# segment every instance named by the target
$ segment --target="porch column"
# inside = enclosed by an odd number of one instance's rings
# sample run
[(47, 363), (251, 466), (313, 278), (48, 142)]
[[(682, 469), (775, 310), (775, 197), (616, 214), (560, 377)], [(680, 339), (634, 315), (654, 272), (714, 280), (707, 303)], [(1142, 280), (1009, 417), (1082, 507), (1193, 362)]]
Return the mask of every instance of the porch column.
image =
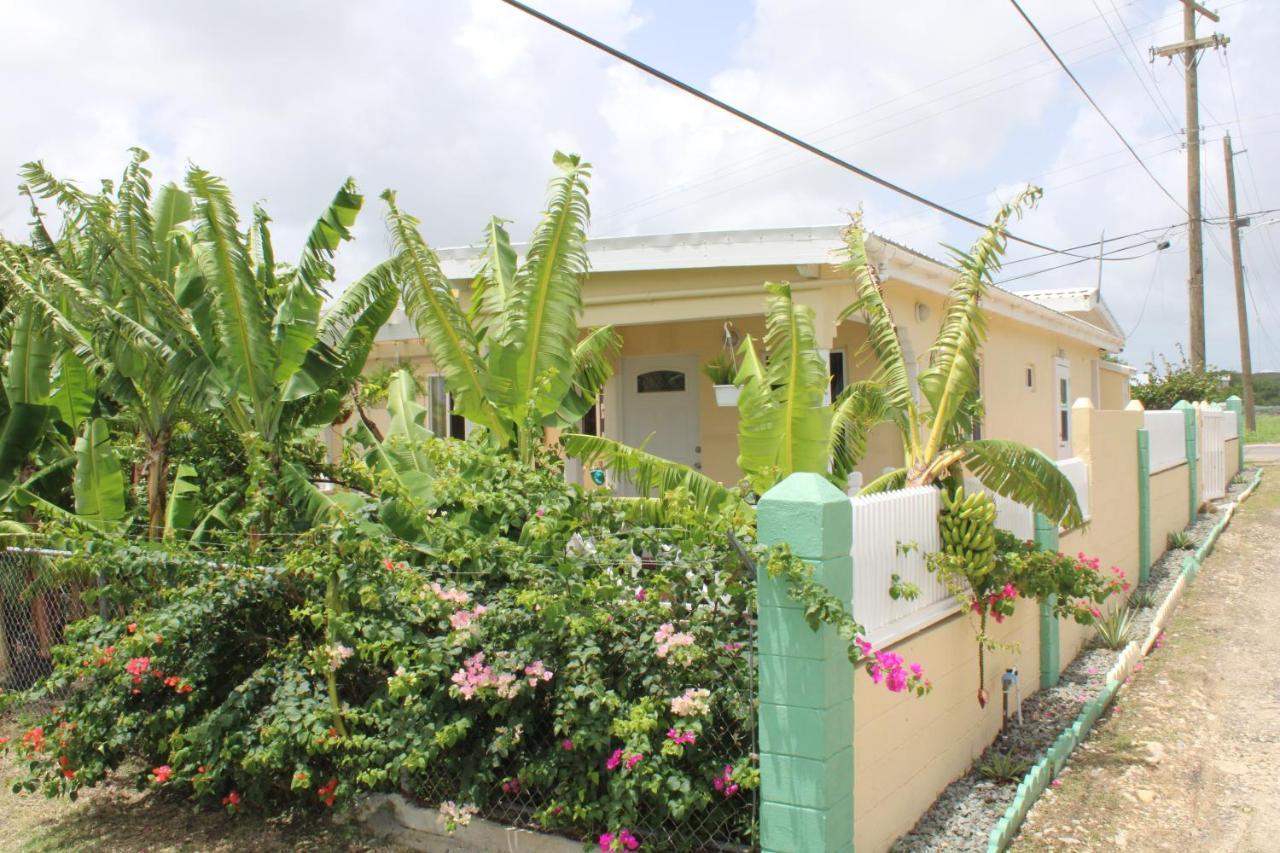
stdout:
[[(770, 576), (766, 564), (758, 566), (759, 714), (761, 792), (761, 844), (764, 851), (853, 851), (853, 667), (847, 655), (848, 646), (828, 624), (815, 631), (806, 623), (802, 606), (788, 596), (788, 581)], [(789, 544), (793, 554), (814, 566), (814, 576), (847, 606), (852, 605), (852, 513), (849, 498), (817, 473), (795, 473), (766, 493), (758, 504), (759, 541), (765, 545)]]

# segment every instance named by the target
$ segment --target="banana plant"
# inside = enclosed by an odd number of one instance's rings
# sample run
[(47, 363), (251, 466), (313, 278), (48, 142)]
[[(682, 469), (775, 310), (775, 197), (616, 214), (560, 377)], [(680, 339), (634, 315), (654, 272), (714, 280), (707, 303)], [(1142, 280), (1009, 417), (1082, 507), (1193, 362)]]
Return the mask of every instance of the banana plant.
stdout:
[(937, 334), (929, 353), (929, 365), (917, 378), (921, 400), (917, 401), (906, 356), (875, 265), (868, 261), (861, 218), (857, 216), (845, 233), (846, 266), (857, 290), (857, 298), (840, 316), (841, 320), (859, 316), (867, 326), (867, 347), (879, 365), (873, 378), (881, 385), (891, 409), (889, 420), (899, 426), (905, 463), (864, 486), (863, 493), (944, 482), (955, 483), (966, 469), (994, 492), (1024, 504), (1064, 525), (1073, 526), (1083, 520), (1072, 485), (1054, 463), (1038, 450), (1013, 441), (998, 439), (972, 439), (974, 425), (982, 413), (977, 370), (987, 331), (983, 302), (1006, 247), (1008, 223), (1037, 202), (1042, 191), (1031, 186), (1002, 208), (969, 251), (948, 248), (958, 267)]
[[(327, 310), (322, 310), (327, 285), (335, 280), (331, 259), (349, 232), (364, 199), (348, 179), (310, 231), (296, 266), (277, 262), (266, 212), (256, 206), (244, 232), (225, 182), (199, 168), (188, 170), (185, 190), (171, 183), (152, 195), (146, 152), (137, 149), (118, 186), (105, 184), (102, 194), (90, 195), (48, 173), (38, 162), (24, 166), (24, 180), (33, 197), (54, 198), (70, 227), (71, 240), (54, 241), (44, 232), (32, 245), (47, 245), (38, 274), (11, 282), (23, 301), (37, 308), (61, 338), (64, 365), (81, 364), (126, 421), (134, 423), (147, 448), (148, 528), (152, 539), (176, 532), (166, 505), (179, 490), (189, 497), (178, 518), (191, 514), (189, 484), (199, 481), (197, 472), (170, 479), (170, 442), (179, 421), (217, 408), (251, 448), (265, 447), (269, 470), (279, 473), (285, 442), (298, 431), (331, 422), (364, 365), (378, 328), (389, 318), (398, 297), (389, 262), (380, 265), (346, 289)], [(201, 531), (225, 515), (226, 507), (211, 507), (195, 527)], [(58, 248), (68, 242), (82, 249), (78, 264)]]
[[(760, 494), (795, 471), (825, 474), (841, 487), (866, 450), (866, 437), (869, 429), (889, 416), (892, 407), (878, 383), (865, 381), (850, 384), (831, 404), (823, 403), (830, 381), (826, 361), (818, 349), (812, 308), (795, 303), (788, 283), (766, 283), (766, 308), (765, 359), (760, 358), (755, 340), (749, 334), (740, 345), (737, 383), (742, 389), (739, 397), (738, 464), (752, 490)], [(642, 492), (685, 488), (705, 509), (714, 510), (739, 499), (736, 492), (690, 468), (600, 436), (566, 434), (562, 440), (568, 454), (589, 464), (600, 462), (627, 479)]]
[(464, 306), (433, 251), (418, 231), (418, 220), (400, 210), (391, 190), (382, 194), (388, 205), (387, 223), (397, 249), (396, 270), (405, 310), (418, 329), (453, 398), (456, 413), (483, 427), (488, 440), (531, 463), (549, 428), (563, 429), (576, 423), (594, 404), (612, 371), (612, 363), (620, 349), (620, 339), (612, 327), (601, 327), (581, 337), (578, 322), (583, 310), (582, 292), (589, 265), (585, 248), (589, 209), (587, 198), (590, 167), (577, 156), (557, 152), (553, 160), (560, 174), (551, 181), (546, 208), (520, 263), (502, 220), (495, 217), (486, 225), (484, 259), (472, 283), (469, 308)]

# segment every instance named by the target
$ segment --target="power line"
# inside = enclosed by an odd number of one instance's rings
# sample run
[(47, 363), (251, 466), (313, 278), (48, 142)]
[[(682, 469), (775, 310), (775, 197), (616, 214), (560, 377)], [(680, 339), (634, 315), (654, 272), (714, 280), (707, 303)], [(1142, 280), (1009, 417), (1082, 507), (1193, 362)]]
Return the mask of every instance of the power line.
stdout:
[[(865, 120), (852, 130), (828, 131), (862, 116), (874, 113), (884, 107), (898, 105), (916, 95), (1036, 45), (1034, 39), (1025, 45), (963, 69), (911, 91), (897, 94), (892, 98), (805, 132), (811, 141), (829, 146), (836, 140), (876, 124), (943, 102), (949, 104), (946, 108), (896, 126), (876, 135), (861, 137), (845, 148), (864, 143), (938, 117), (972, 103), (1005, 93), (1034, 81), (1058, 72), (1051, 59), (1047, 57), (941, 94), (928, 100), (888, 114)], [(596, 222), (613, 220), (634, 209), (656, 203), (665, 198), (717, 182), (721, 178), (748, 170), (754, 165), (777, 157), (771, 150), (761, 150), (741, 159), (729, 166), (713, 170), (697, 180), (665, 189), (610, 209), (595, 218)], [(643, 222), (669, 212), (802, 166), (806, 160), (761, 175), (757, 175), (712, 194), (658, 212), (635, 221)], [(1011, 77), (1018, 81), (1010, 85), (990, 90), (958, 102), (956, 96)], [(1117, 49), (1110, 47), (1073, 60), (1080, 64), (1095, 59)], [(1091, 17), (1054, 33), (1059, 34), (1091, 23)], [(1070, 49), (1074, 51), (1086, 49), (1106, 41), (1099, 39)], [(1048, 72), (1029, 75), (1023, 74), (1047, 63)]]
[[(1144, 92), (1155, 108), (1161, 119), (1173, 133), (1177, 133), (1177, 127), (1175, 123), (1171, 122), (1150, 90), (1129, 53), (1114, 30), (1097, 0), (1093, 0), (1094, 7), (1125, 59)], [(1112, 1), (1112, 9), (1120, 19), (1122, 25), (1127, 33), (1130, 32)], [(1129, 33), (1129, 39), (1136, 49), (1136, 44)]]
[[(930, 209), (980, 229), (986, 229), (989, 224), (952, 209), (867, 170), (711, 95), (706, 92), (523, 3), (518, 0), (500, 0), (506, 4), (572, 37), (733, 116), (831, 163)], [(1051, 252), (1069, 254), (1040, 243), (1006, 232), (1005, 236), (1008, 240)]]
[[(993, 283), (1002, 287), (1007, 283), (1040, 275), (1050, 272), (1088, 262), (1097, 263), (1099, 259), (1096, 255), (1092, 257), (1081, 257), (1071, 261), (1003, 279)], [(1118, 261), (1136, 260), (1160, 251), (1158, 246), (1140, 254), (1118, 258), (1109, 258), (1105, 255), (1127, 251), (1145, 246), (1153, 242), (1148, 240), (1115, 249), (1110, 252), (1103, 252), (1103, 260)]]
[(1161, 183), (1122, 133), (1101, 108), (1092, 96), (1066, 64), (1032, 20), (1023, 9), (1017, 0), (1010, 0), (1010, 2), (1071, 80), (1124, 145), (1151, 179), (1174, 204), (1186, 214), (1186, 209), (1180, 201)]

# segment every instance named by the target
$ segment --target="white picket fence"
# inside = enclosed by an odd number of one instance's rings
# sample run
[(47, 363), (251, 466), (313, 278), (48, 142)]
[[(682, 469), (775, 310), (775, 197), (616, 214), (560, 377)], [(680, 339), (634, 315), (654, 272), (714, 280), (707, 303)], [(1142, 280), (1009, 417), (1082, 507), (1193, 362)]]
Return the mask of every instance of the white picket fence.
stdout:
[(1182, 411), (1147, 411), (1144, 415), (1144, 426), (1149, 436), (1149, 469), (1152, 474), (1186, 463), (1186, 450), (1185, 417)]
[[(940, 537), (937, 520), (941, 507), (940, 491), (926, 486), (850, 498), (853, 521), (853, 579), (854, 617), (865, 627), (870, 642), (883, 644), (918, 630), (951, 612), (958, 606), (945, 587), (926, 567), (926, 555), (940, 550)], [(898, 574), (902, 582), (916, 584), (921, 594), (913, 600), (890, 598), (889, 591), (893, 574)]]

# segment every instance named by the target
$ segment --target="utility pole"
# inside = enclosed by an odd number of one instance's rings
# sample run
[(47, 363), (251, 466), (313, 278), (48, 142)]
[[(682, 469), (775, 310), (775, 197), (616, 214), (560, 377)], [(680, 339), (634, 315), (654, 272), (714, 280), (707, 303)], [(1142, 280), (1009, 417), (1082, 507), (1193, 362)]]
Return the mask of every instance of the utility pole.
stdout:
[(1226, 134), (1223, 139), (1227, 190), (1228, 216), (1229, 221), (1239, 337), (1244, 407), (1247, 428), (1251, 431), (1256, 429), (1249, 335), (1247, 317), (1239, 228), (1249, 224), (1248, 218), (1237, 218), (1237, 212), (1233, 152), (1230, 136)]
[(1184, 80), (1185, 86), (1187, 149), (1188, 154), (1187, 199), (1189, 250), (1189, 277), (1188, 282), (1190, 338), (1189, 345), (1192, 367), (1202, 371), (1205, 366), (1205, 342), (1200, 161), (1200, 127), (1199, 123), (1197, 58), (1200, 50), (1224, 46), (1230, 39), (1219, 34), (1199, 39), (1195, 36), (1196, 15), (1201, 14), (1216, 23), (1220, 20), (1219, 16), (1194, 0), (1181, 0), (1184, 6), (1184, 41), (1153, 49), (1152, 56), (1174, 57), (1181, 55), (1185, 68)]

